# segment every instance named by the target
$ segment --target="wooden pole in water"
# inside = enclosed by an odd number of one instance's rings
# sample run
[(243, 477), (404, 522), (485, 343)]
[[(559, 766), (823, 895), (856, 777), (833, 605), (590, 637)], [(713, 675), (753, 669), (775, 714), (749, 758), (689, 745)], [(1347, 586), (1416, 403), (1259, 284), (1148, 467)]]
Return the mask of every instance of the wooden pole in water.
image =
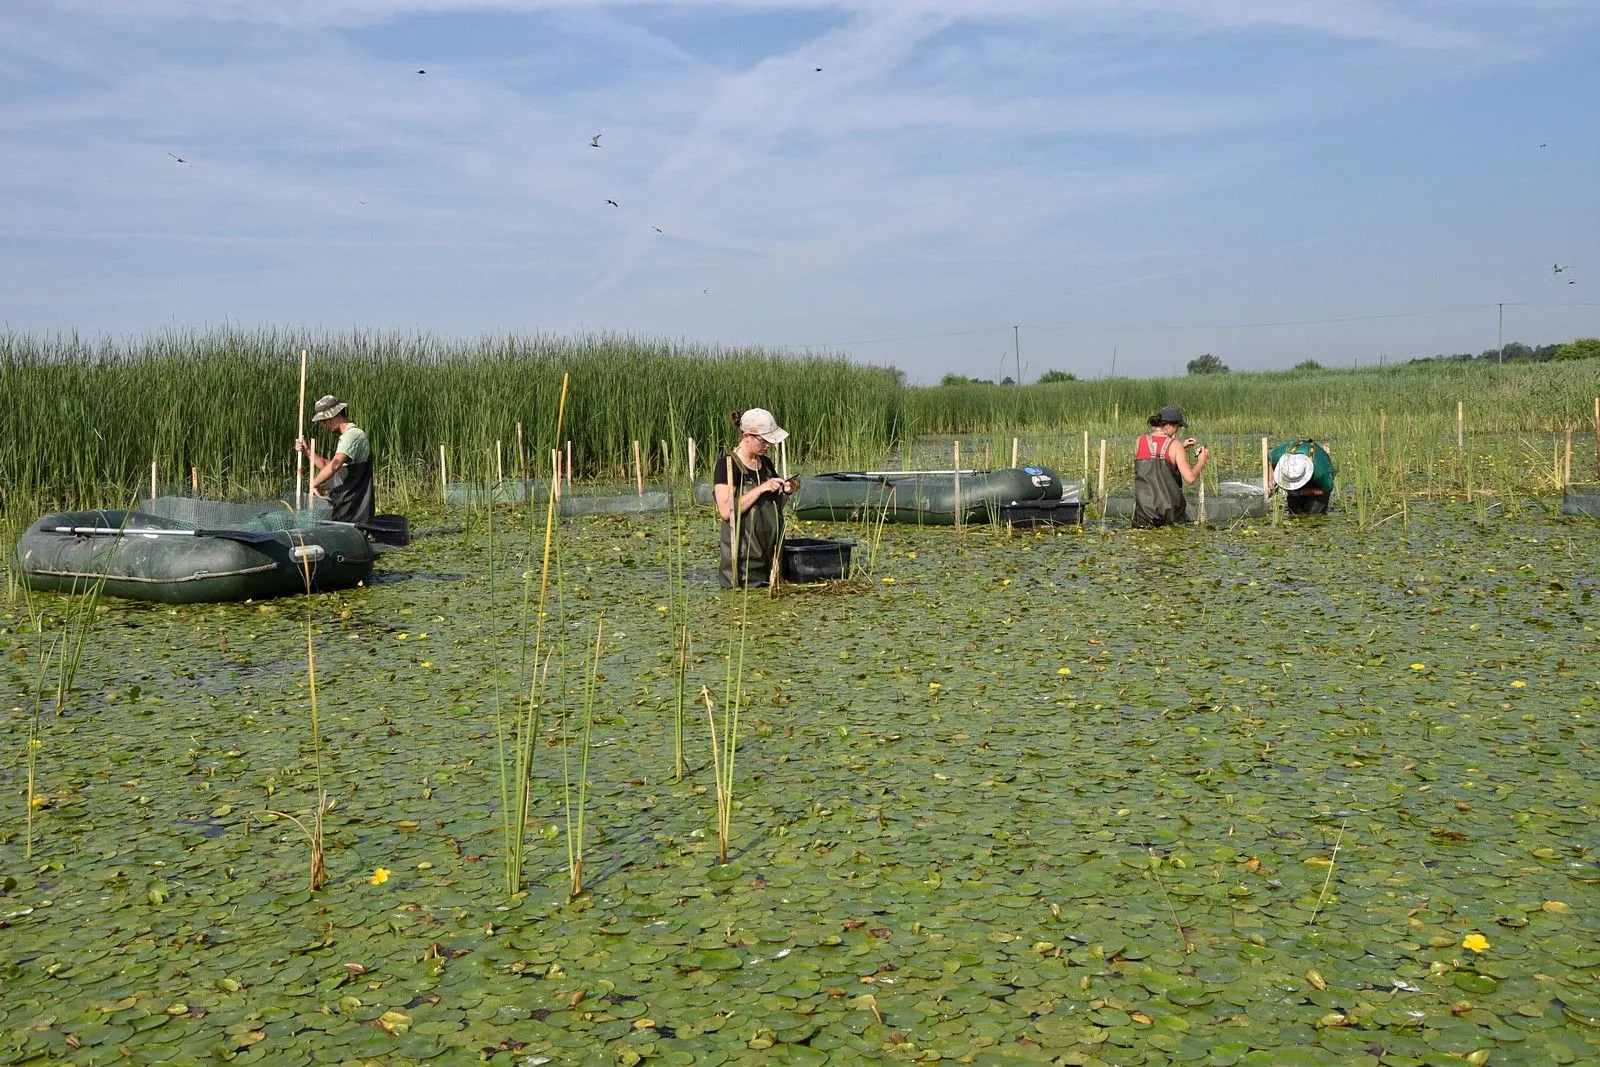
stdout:
[(694, 437), (689, 437), (687, 444), (687, 460), (688, 476), (691, 484), (696, 476), (696, 467), (697, 461), (696, 450), (697, 446)]
[(519, 475), (523, 485), (524, 501), (528, 500), (528, 471), (526, 457), (523, 427), (522, 423), (518, 420), (516, 428), (518, 463)]
[(1116, 403), (1114, 406), (1114, 414), (1113, 418), (1114, 428), (1119, 427), (1120, 415), (1120, 403)]
[(1262, 482), (1262, 490), (1264, 495), (1270, 495), (1271, 483), (1271, 466), (1269, 460), (1269, 439), (1264, 436), (1261, 440)]
[(1103, 515), (1106, 498), (1106, 467), (1107, 445), (1106, 439), (1102, 438), (1099, 444), (1099, 456), (1097, 490), (1096, 488), (1097, 499), (1101, 501)]
[(1596, 474), (1597, 480), (1600, 480), (1600, 397), (1594, 398), (1594, 421), (1596, 456)]
[(1563, 489), (1572, 482), (1572, 456), (1574, 429), (1570, 426), (1566, 429), (1563, 465), (1563, 476), (1562, 485)]
[(150, 489), (150, 499), (153, 504), (157, 496), (158, 460), (153, 458), (151, 464)]
[(1206, 492), (1204, 474), (1199, 479), (1198, 506), (1198, 523), (1202, 525), (1206, 522)]
[(1019, 451), (1020, 443), (1018, 438), (1014, 437), (1012, 442), (1011, 459), (1011, 467), (1016, 469), (1019, 465)]
[(496, 486), (503, 485), (504, 481), (502, 450), (502, 441), (497, 439), (495, 443), (494, 456), (495, 454)]
[(1086, 491), (1089, 483), (1090, 469), (1090, 454), (1089, 431), (1083, 430), (1083, 486)]
[(1464, 449), (1464, 403), (1458, 400), (1457, 427), (1457, 442), (1458, 450)]
[(556, 501), (560, 501), (562, 494), (563, 465), (561, 450), (552, 448), (552, 469), (551, 490)]
[(637, 439), (632, 441), (633, 461), (633, 467), (637, 493), (641, 498), (643, 494), (642, 465), (640, 443)]
[(569, 438), (565, 443), (565, 454), (564, 463), (558, 465), (561, 476), (565, 478), (566, 484), (566, 488), (570, 491), (573, 465), (572, 450), (572, 443)]
[[(192, 495), (197, 498), (199, 497), (199, 478), (197, 465), (191, 465), (191, 483)], [(1569, 454), (1570, 452), (1570, 432), (1569, 430)]]
[[(307, 349), (302, 348), (300, 362), (299, 396), (297, 413), (298, 417), (297, 443), (305, 437), (305, 400), (308, 356)], [(305, 467), (305, 454), (296, 449), (296, 465), (295, 482), (296, 512), (302, 508), (302, 477)]]
[(960, 441), (956, 440), (953, 447), (954, 491), (955, 526), (959, 532), (962, 524), (961, 486), (960, 453)]
[(1380, 452), (1386, 455), (1386, 430), (1387, 418), (1386, 409), (1380, 409), (1379, 418), (1380, 440)]
[(444, 443), (439, 444), (439, 460), (441, 501), (448, 504), (448, 497), (447, 488), (448, 484), (447, 475), (446, 448)]
[(663, 438), (660, 443), (661, 466), (664, 475), (670, 476), (671, 465), (668, 442)]

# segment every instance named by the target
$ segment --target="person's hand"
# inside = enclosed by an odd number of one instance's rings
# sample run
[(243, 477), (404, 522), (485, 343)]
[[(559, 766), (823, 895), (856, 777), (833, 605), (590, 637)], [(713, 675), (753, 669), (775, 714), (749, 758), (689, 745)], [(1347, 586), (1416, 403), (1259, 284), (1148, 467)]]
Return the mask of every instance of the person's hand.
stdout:
[(786, 480), (784, 492), (788, 494), (792, 494), (796, 492), (800, 484), (800, 480), (799, 476), (794, 476)]
[(785, 489), (785, 482), (780, 478), (774, 477), (766, 481), (763, 485), (764, 492), (769, 493), (782, 493)]
[(298, 452), (309, 452), (309, 443), (304, 437), (298, 437), (294, 443), (294, 449)]
[(1197, 438), (1193, 437), (1188, 437), (1183, 442), (1183, 447), (1188, 448), (1193, 447), (1198, 444)]

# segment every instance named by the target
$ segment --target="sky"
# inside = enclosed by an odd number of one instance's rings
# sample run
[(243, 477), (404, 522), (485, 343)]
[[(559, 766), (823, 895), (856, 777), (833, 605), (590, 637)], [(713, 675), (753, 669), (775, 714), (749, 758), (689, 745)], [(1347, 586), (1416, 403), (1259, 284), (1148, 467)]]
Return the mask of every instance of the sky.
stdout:
[(1280, 368), (1308, 359), (1341, 366), (1600, 334), (1600, 5), (1590, 0), (486, 0), (35, 0), (0, 5), (0, 328), (122, 337), (167, 329), (267, 325), (415, 330), (445, 335), (614, 332), (709, 344), (834, 353), (903, 369), (914, 383), (961, 375), (1169, 375), (1208, 351), (1236, 370)]

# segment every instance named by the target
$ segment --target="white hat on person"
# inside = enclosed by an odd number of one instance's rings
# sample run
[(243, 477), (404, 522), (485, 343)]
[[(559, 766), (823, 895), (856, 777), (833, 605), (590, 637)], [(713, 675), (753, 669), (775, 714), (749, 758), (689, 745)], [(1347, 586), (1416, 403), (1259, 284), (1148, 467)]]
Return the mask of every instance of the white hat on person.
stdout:
[(771, 444), (781, 443), (789, 436), (788, 432), (779, 426), (771, 413), (765, 409), (753, 408), (743, 412), (740, 419), (739, 427), (742, 433), (751, 434), (759, 437)]
[(1283, 455), (1278, 459), (1274, 467), (1274, 481), (1286, 491), (1298, 490), (1310, 481), (1314, 472), (1314, 465), (1311, 457), (1304, 454), (1291, 452)]

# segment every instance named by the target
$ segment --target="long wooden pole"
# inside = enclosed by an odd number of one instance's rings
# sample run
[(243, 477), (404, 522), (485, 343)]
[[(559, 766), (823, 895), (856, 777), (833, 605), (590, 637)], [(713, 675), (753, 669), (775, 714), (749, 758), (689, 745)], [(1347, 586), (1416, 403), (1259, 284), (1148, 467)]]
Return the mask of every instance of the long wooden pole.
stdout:
[(1563, 465), (1563, 489), (1572, 482), (1572, 460), (1574, 429), (1570, 426), (1566, 429)]
[[(197, 498), (199, 497), (199, 477), (197, 465), (191, 465), (191, 485), (192, 495)], [(1570, 456), (1570, 442), (1571, 434), (1569, 430), (1568, 439), (1568, 448)]]
[(1271, 466), (1269, 460), (1269, 438), (1264, 436), (1261, 440), (1262, 480), (1262, 490), (1264, 495), (1270, 495), (1271, 488)]
[(1600, 397), (1594, 398), (1594, 423), (1596, 458), (1596, 478), (1600, 481)]
[(956, 440), (953, 447), (954, 489), (954, 512), (955, 526), (959, 532), (962, 526), (961, 476), (960, 441)]
[(697, 448), (695, 438), (689, 437), (687, 443), (687, 471), (689, 480), (692, 483), (696, 475), (697, 460), (696, 449)]
[(153, 504), (157, 497), (158, 460), (153, 458), (151, 464), (150, 487), (150, 499)]
[(1089, 430), (1083, 430), (1083, 485), (1085, 490), (1087, 490), (1090, 474), (1090, 451)]
[(565, 443), (565, 450), (564, 463), (558, 465), (560, 472), (566, 483), (566, 489), (570, 490), (573, 467), (572, 443), (569, 438)]
[(1011, 458), (1011, 467), (1016, 469), (1019, 465), (1019, 439), (1015, 436), (1012, 441)]
[(1458, 450), (1464, 449), (1464, 403), (1458, 400), (1457, 427), (1457, 440)]
[(552, 490), (555, 500), (560, 501), (562, 494), (562, 487), (563, 471), (562, 454), (559, 449), (552, 449)]
[(504, 478), (502, 454), (502, 441), (497, 439), (495, 443), (494, 455), (495, 457), (496, 487), (504, 485)]
[(447, 472), (446, 447), (444, 443), (439, 444), (439, 462), (441, 497), (442, 502), (448, 503), (448, 494), (447, 489), (448, 485)]
[[(304, 347), (300, 355), (300, 374), (299, 385), (297, 442), (305, 438), (305, 402), (308, 354)], [(305, 467), (305, 454), (297, 449), (295, 483), (296, 512), (302, 509), (302, 478)]]
[(1106, 439), (1101, 438), (1099, 444), (1098, 478), (1096, 492), (1096, 498), (1101, 502), (1103, 515), (1106, 498), (1106, 479), (1107, 445)]
[(529, 501), (529, 491), (528, 481), (529, 475), (526, 458), (523, 425), (519, 420), (516, 424), (517, 449), (519, 474), (523, 487), (523, 500)]
[(637, 494), (642, 497), (644, 493), (643, 486), (641, 449), (639, 441), (636, 439), (632, 441), (633, 463)]

